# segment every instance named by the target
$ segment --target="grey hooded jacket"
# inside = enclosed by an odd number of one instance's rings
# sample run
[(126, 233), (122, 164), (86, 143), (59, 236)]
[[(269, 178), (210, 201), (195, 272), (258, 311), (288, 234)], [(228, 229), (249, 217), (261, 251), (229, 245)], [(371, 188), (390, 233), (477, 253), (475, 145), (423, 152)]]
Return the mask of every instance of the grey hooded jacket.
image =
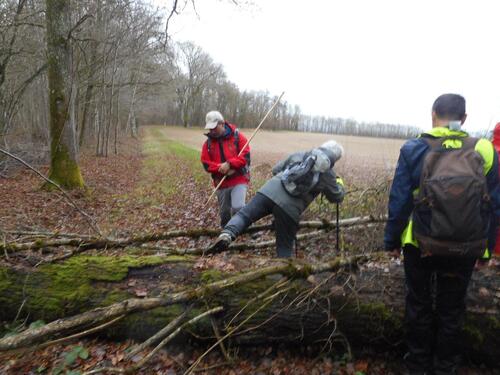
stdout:
[(320, 193), (324, 195), (329, 202), (342, 202), (345, 193), (343, 186), (337, 183), (336, 175), (333, 169), (329, 169), (325, 172), (320, 174), (319, 180), (315, 187), (309, 192), (296, 197), (289, 194), (285, 189), (282, 184), (280, 177), (284, 170), (289, 166), (295, 163), (303, 160), (303, 158), (309, 155), (310, 152), (299, 152), (289, 155), (288, 158), (279, 162), (272, 169), (273, 177), (265, 183), (263, 187), (257, 192), (264, 195), (270, 199), (287, 213), (292, 219), (298, 223), (303, 212), (308, 206)]

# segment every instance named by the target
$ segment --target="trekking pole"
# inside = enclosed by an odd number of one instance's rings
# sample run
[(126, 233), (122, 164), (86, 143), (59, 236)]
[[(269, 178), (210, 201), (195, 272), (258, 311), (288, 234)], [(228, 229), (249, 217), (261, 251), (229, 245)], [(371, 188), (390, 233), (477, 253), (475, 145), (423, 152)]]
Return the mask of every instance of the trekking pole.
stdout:
[[(250, 137), (242, 148), (238, 154), (238, 158), (241, 155), (243, 151), (247, 146), (256, 134), (268, 116), (273, 110), (277, 105), (285, 93), (283, 91), (270, 109), (268, 111), (262, 119), (261, 121)], [(224, 175), (224, 176), (219, 183), (215, 188), (210, 196), (206, 202), (205, 205), (207, 205), (215, 194), (216, 192), (227, 177), (227, 175)]]
[(339, 236), (340, 236), (339, 213), (340, 212), (339, 208), (339, 204), (337, 201), (336, 206), (336, 249), (337, 255), (340, 251)]

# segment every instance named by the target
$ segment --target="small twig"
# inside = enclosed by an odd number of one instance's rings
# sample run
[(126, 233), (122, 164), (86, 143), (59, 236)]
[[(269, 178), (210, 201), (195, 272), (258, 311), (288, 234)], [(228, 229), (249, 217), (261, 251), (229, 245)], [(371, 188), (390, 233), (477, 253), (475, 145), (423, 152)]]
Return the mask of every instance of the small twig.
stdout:
[(165, 28), (165, 43), (164, 47), (166, 48), (166, 47), (168, 43), (169, 36), (168, 31), (170, 21), (174, 14), (178, 14), (177, 8), (178, 4), (178, 0), (174, 0), (174, 4), (173, 5), (170, 13), (168, 17), (167, 18)]
[(0, 353), (0, 359), (6, 358), (14, 354), (18, 355), (33, 352), (40, 349), (63, 342), (78, 338), (87, 335), (97, 332), (111, 325), (124, 317), (126, 315), (122, 315), (114, 319), (99, 326), (93, 328), (73, 335), (58, 339), (36, 345), (31, 347), (12, 350)]
[(182, 321), (188, 314), (192, 308), (193, 305), (191, 305), (183, 311), (183, 313), (170, 322), (162, 329), (148, 339), (144, 342), (129, 352), (126, 356), (127, 360), (131, 358), (143, 350), (152, 345), (159, 340), (163, 339), (167, 335), (171, 333), (175, 328), (177, 328)]
[(229, 328), (233, 322), (246, 308), (256, 301), (264, 297), (271, 292), (289, 283), (289, 282), (288, 278), (284, 277), (272, 285), (267, 289), (258, 295), (247, 301), (247, 302), (231, 319), (226, 325), (226, 329), (230, 329)]
[(36, 345), (36, 349), (44, 348), (52, 345), (71, 340), (92, 334), (96, 332), (100, 331), (104, 329), (125, 317), (125, 315), (122, 315), (103, 324), (84, 331), (78, 333), (73, 335), (43, 343), (37, 346)]
[(124, 374), (128, 374), (133, 373), (140, 369), (146, 363), (164, 346), (176, 336), (181, 330), (187, 326), (195, 323), (199, 320), (209, 315), (214, 314), (223, 310), (223, 307), (219, 306), (220, 307), (213, 308), (197, 316), (185, 323), (179, 327), (162, 341), (146, 356), (142, 360), (138, 362), (134, 365), (128, 368), (105, 367), (97, 369), (84, 373), (84, 375), (88, 375), (95, 374), (102, 372), (108, 372)]
[[(255, 330), (263, 326), (274, 319), (275, 318), (283, 312), (287, 310), (288, 308), (289, 307), (285, 306), (275, 313), (260, 323), (258, 325), (249, 327), (237, 333), (237, 335), (241, 335), (248, 332)], [(270, 302), (276, 298), (279, 295), (283, 293), (287, 292), (292, 288), (290, 287), (283, 290), (278, 291), (272, 295), (263, 300), (265, 301), (269, 301)]]
[(178, 328), (173, 332), (159, 344), (157, 346), (150, 354), (137, 363), (135, 367), (137, 369), (141, 367), (151, 358), (164, 346), (176, 336), (180, 331), (186, 327), (195, 323), (205, 317), (212, 315), (221, 311), (223, 311), (223, 307), (219, 306), (207, 311), (193, 318)]
[(71, 29), (68, 34), (67, 39), (69, 40), (71, 37), (72, 39), (72, 33), (80, 26), (89, 18), (93, 18), (93, 15), (89, 14), (85, 14), (81, 19), (76, 22), (76, 23)]
[(12, 235), (20, 236), (33, 237), (40, 237), (55, 238), (60, 237), (73, 238), (90, 239), (88, 240), (96, 239), (96, 237), (82, 234), (74, 233), (49, 232), (47, 231), (22, 231), (12, 230), (10, 231), (4, 231), (4, 233)]
[(17, 321), (24, 306), (27, 300), (27, 298), (24, 298), (22, 302), (20, 307), (19, 308), (13, 321), (14, 322), (16, 322)]
[(229, 337), (240, 328), (248, 321), (259, 312), (272, 302), (272, 299), (271, 299), (264, 303), (237, 326), (229, 331), (228, 333), (219, 339), (206, 351), (189, 367), (187, 371), (184, 372), (184, 375), (190, 374), (198, 365), (205, 356), (209, 353), (224, 340)]
[(336, 274), (332, 274), (321, 282), (316, 285), (308, 291), (307, 292), (305, 296), (299, 301), (297, 302), (296, 307), (300, 307), (304, 302), (305, 300), (314, 294), (317, 290), (328, 282), (336, 276)]
[(210, 320), (217, 341), (220, 341), (219, 345), (222, 352), (227, 362), (230, 363), (234, 362), (230, 355), (228, 353), (225, 347), (223, 342), (221, 340), (221, 335), (220, 335), (218, 327), (214, 317), (212, 316), (211, 315)]

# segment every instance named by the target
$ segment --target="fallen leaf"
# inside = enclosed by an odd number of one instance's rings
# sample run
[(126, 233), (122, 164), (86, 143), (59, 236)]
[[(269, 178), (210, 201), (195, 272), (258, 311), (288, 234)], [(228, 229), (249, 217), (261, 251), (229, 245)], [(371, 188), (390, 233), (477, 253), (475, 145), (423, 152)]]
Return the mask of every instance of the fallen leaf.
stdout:
[(135, 289), (134, 292), (137, 297), (146, 297), (148, 293), (149, 292), (145, 289)]

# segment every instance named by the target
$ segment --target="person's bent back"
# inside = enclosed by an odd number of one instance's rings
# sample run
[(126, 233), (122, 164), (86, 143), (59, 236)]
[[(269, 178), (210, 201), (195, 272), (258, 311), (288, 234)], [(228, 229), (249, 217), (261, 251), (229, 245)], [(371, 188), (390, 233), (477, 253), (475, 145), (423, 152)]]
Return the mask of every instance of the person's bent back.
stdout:
[(344, 195), (343, 181), (335, 175), (333, 168), (334, 164), (339, 160), (343, 153), (342, 147), (334, 141), (325, 142), (321, 147), (307, 152), (299, 152), (292, 154), (273, 168), (273, 177), (267, 181), (247, 205), (242, 209), (227, 223), (218, 239), (210, 249), (215, 252), (225, 250), (232, 241), (253, 223), (261, 218), (273, 214), (276, 237), (276, 247), (278, 257), (292, 257), (296, 236), (301, 215), (318, 194), (323, 194), (329, 202), (342, 202)]

